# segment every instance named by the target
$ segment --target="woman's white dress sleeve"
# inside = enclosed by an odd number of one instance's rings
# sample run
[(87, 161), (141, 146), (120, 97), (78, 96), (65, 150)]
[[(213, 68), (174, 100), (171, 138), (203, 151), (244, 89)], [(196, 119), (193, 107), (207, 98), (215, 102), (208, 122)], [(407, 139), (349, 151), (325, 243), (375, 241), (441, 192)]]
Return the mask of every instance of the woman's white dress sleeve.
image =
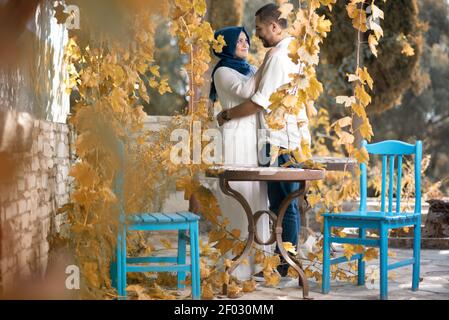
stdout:
[(226, 67), (221, 67), (217, 69), (214, 75), (214, 82), (218, 93), (219, 92), (224, 93), (228, 96), (233, 97), (239, 97), (243, 99), (249, 99), (255, 92), (256, 87), (254, 73), (254, 69), (252, 69), (252, 76), (248, 78), (241, 77), (238, 72), (230, 68)]

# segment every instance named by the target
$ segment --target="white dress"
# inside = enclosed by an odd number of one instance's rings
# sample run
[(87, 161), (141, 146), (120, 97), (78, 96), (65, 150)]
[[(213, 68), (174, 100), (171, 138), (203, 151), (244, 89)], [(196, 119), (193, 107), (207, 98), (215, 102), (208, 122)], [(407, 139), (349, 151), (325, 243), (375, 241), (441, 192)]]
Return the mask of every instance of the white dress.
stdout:
[[(258, 167), (257, 142), (257, 131), (258, 127), (257, 114), (226, 122), (221, 129), (223, 140), (223, 165), (248, 166)], [(254, 75), (256, 71), (254, 67), (248, 77), (228, 67), (221, 67), (215, 72), (214, 79), (218, 98), (223, 110), (229, 109), (238, 105), (251, 97), (256, 92)], [(248, 236), (248, 224), (246, 214), (241, 205), (233, 198), (222, 193), (216, 180), (212, 190), (216, 197), (224, 217), (230, 220), (228, 227), (229, 231), (236, 229), (241, 229), (241, 239), (245, 241)], [(253, 212), (260, 210), (267, 210), (268, 206), (267, 186), (265, 182), (230, 182), (231, 188), (241, 193), (248, 202)], [(248, 264), (240, 264), (232, 274), (241, 280), (247, 280), (257, 271), (251, 258)], [(267, 215), (263, 215), (259, 220), (257, 227), (257, 231), (262, 240), (267, 240), (270, 234), (269, 225), (269, 219)], [(270, 246), (256, 246), (269, 253)], [(233, 257), (232, 253), (227, 257)]]

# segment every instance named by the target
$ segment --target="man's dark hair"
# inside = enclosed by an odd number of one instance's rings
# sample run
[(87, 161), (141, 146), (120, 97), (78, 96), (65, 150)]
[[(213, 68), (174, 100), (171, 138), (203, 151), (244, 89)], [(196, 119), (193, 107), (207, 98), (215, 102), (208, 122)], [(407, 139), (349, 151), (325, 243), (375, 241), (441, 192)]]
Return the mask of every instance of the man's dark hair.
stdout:
[(281, 28), (286, 29), (288, 25), (287, 19), (284, 18), (280, 19), (281, 13), (279, 10), (279, 6), (273, 3), (271, 3), (262, 7), (257, 11), (255, 15), (256, 17), (258, 16), (260, 20), (267, 23), (271, 22), (275, 22), (279, 24)]

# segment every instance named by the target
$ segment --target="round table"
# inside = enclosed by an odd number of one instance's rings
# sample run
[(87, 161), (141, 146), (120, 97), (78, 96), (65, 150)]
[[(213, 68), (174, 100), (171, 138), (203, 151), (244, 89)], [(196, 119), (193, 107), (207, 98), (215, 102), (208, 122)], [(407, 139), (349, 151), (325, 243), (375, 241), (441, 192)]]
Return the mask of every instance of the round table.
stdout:
[[(261, 245), (268, 245), (276, 243), (281, 255), (290, 266), (296, 270), (299, 276), (298, 282), (303, 291), (303, 298), (308, 300), (309, 290), (308, 282), (299, 262), (295, 260), (286, 250), (283, 245), (282, 238), (282, 222), (287, 208), (294, 199), (298, 197), (298, 205), (301, 217), (301, 221), (305, 221), (305, 215), (309, 208), (305, 200), (308, 189), (308, 181), (320, 180), (325, 178), (325, 170), (332, 171), (352, 171), (357, 161), (347, 158), (321, 157), (315, 157), (311, 159), (324, 168), (320, 170), (292, 168), (270, 167), (232, 166), (219, 166), (210, 168), (206, 172), (206, 176), (219, 178), (220, 183), (220, 187), (223, 193), (232, 197), (238, 201), (242, 206), (246, 214), (248, 222), (248, 238), (243, 251), (233, 259), (233, 263), (230, 267), (226, 267), (226, 272), (230, 275), (243, 260), (248, 257), (252, 246), (254, 242)], [(300, 182), (300, 186), (298, 190), (292, 192), (282, 201), (279, 211), (277, 215), (273, 212), (269, 210), (263, 210), (253, 213), (249, 204), (245, 198), (238, 192), (230, 187), (229, 182), (232, 181)], [(274, 229), (270, 238), (266, 241), (261, 240), (257, 233), (256, 226), (258, 221), (263, 214), (268, 214), (273, 223)], [(227, 295), (227, 284), (223, 284), (223, 294)]]

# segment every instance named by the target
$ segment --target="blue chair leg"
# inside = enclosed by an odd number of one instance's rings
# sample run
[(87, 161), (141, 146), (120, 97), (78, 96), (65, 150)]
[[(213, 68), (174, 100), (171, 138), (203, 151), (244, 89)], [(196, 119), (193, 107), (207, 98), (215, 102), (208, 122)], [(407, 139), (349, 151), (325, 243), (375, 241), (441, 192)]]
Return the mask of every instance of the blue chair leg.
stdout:
[(322, 293), (325, 294), (329, 293), (330, 287), (330, 243), (329, 239), (330, 235), (330, 229), (327, 218), (324, 218), (323, 235), (323, 263), (322, 286)]
[(380, 228), (380, 297), (383, 301), (388, 299), (388, 229), (386, 225), (382, 224)]
[(200, 273), (199, 264), (200, 266), (199, 257), (199, 247), (198, 228), (198, 224), (198, 222), (190, 223), (190, 235), (191, 257), (191, 264), (192, 286), (192, 299), (201, 299), (200, 292)]
[[(365, 263), (362, 255), (362, 258), (358, 259), (358, 285), (365, 285)], [(366, 237), (366, 233), (364, 228), (360, 228), (359, 231), (359, 235), (360, 239), (365, 239)]]
[(414, 260), (413, 269), (412, 290), (416, 292), (419, 288), (420, 272), (420, 260), (421, 238), (421, 222), (419, 218), (418, 221), (414, 229), (414, 237), (413, 252)]
[[(179, 230), (178, 235), (178, 248), (177, 263), (180, 264), (186, 264), (186, 231), (184, 230)], [(184, 271), (180, 271), (177, 275), (177, 283), (178, 289), (181, 289), (185, 288), (185, 284), (182, 282), (184, 282), (186, 278), (186, 274)]]
[(122, 279), (122, 271), (123, 273), (122, 266), (122, 235), (120, 230), (118, 233), (116, 251), (116, 269), (117, 271), (116, 276), (116, 280), (117, 288), (119, 299), (123, 296)]
[(121, 234), (122, 238), (121, 245), (122, 243), (121, 250), (121, 268), (122, 270), (121, 275), (121, 279), (120, 283), (122, 295), (121, 296), (126, 299), (127, 293), (126, 291), (127, 279), (126, 260), (127, 256), (126, 235), (126, 227), (124, 227)]

